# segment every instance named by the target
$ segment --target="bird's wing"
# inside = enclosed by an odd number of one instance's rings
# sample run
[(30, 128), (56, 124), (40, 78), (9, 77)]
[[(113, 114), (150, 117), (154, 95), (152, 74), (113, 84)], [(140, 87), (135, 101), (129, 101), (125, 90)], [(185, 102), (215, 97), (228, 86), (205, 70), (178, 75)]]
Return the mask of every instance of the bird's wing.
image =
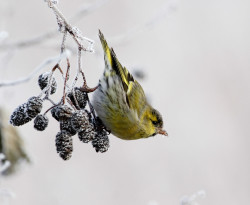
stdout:
[(115, 53), (114, 50), (109, 48), (107, 43), (103, 35), (99, 29), (99, 35), (103, 48), (105, 55), (105, 60), (107, 64), (109, 64), (112, 69), (115, 70), (116, 74), (120, 77), (123, 87), (124, 90), (126, 94), (126, 101), (129, 107), (137, 111), (138, 115), (140, 113), (141, 109), (141, 108), (146, 102), (146, 98), (143, 90), (139, 83), (136, 81), (126, 68), (122, 66), (117, 58)]
[(125, 67), (122, 66), (117, 58), (115, 53), (113, 49), (112, 48), (110, 49), (108, 45), (106, 40), (105, 40), (104, 36), (99, 29), (99, 37), (102, 44), (103, 50), (104, 50), (105, 60), (108, 65), (110, 65), (110, 68), (114, 70), (115, 70), (116, 74), (120, 77), (123, 84), (124, 90), (127, 92), (130, 80), (132, 82), (134, 82), (134, 78), (133, 77), (128, 71)]
[(146, 98), (143, 90), (141, 86), (133, 77), (126, 68), (121, 65), (116, 56), (113, 49), (111, 49), (111, 54), (114, 65), (113, 67), (117, 74), (118, 75), (120, 76), (124, 90), (126, 94), (126, 100), (130, 108), (136, 110), (139, 115), (141, 110), (141, 109), (144, 105), (146, 102)]
[(99, 37), (104, 51), (104, 55), (105, 63), (108, 64), (108, 67), (112, 68), (113, 64), (112, 60), (111, 51), (108, 45), (106, 40), (105, 40), (104, 36), (99, 29)]

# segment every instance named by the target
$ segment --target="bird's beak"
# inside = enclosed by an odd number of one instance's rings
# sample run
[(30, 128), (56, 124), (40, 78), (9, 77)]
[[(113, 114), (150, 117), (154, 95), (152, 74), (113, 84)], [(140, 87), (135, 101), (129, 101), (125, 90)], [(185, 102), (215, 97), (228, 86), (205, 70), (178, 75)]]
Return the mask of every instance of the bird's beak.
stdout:
[(158, 135), (159, 134), (163, 135), (168, 136), (168, 133), (164, 130), (160, 128), (158, 131)]

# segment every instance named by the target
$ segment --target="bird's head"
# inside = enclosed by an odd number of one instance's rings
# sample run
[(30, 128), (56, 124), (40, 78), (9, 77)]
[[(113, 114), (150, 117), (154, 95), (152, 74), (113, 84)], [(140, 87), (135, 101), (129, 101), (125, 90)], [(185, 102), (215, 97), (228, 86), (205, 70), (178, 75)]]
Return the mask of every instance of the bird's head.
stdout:
[(164, 130), (163, 129), (163, 122), (161, 114), (155, 109), (150, 106), (149, 106), (146, 112), (145, 111), (144, 120), (144, 124), (146, 132), (150, 138), (150, 136), (156, 136), (154, 135), (159, 134), (163, 135), (168, 136), (167, 132)]

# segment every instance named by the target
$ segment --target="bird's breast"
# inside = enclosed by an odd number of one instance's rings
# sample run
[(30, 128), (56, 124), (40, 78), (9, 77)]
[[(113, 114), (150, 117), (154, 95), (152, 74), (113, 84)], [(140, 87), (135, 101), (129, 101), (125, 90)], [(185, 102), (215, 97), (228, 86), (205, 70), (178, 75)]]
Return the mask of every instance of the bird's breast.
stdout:
[(94, 93), (92, 102), (93, 106), (97, 113), (97, 114), (103, 122), (106, 127), (111, 131), (111, 133), (120, 138), (125, 140), (138, 139), (143, 137), (144, 133), (143, 129), (140, 126), (139, 119), (136, 111), (130, 109), (126, 102), (125, 92), (124, 91), (118, 77), (114, 76), (112, 78), (104, 76), (100, 81), (98, 89)]

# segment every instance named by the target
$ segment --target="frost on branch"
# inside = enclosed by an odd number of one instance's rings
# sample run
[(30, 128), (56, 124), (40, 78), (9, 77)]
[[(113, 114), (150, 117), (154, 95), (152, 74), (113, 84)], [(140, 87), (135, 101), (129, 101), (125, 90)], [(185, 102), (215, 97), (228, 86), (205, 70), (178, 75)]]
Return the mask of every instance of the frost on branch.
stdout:
[[(93, 47), (93, 45), (94, 41), (90, 39), (83, 36), (82, 33), (79, 28), (75, 27), (76, 26), (72, 27), (70, 24), (66, 19), (62, 13), (57, 7), (51, 0), (47, 0), (45, 1), (49, 4), (48, 5), (53, 11), (56, 17), (58, 26), (59, 26), (59, 31), (65, 34), (68, 33), (70, 34), (80, 49), (86, 51), (90, 52), (94, 52)], [(88, 43), (87, 48), (86, 47), (84, 44), (84, 41)]]

